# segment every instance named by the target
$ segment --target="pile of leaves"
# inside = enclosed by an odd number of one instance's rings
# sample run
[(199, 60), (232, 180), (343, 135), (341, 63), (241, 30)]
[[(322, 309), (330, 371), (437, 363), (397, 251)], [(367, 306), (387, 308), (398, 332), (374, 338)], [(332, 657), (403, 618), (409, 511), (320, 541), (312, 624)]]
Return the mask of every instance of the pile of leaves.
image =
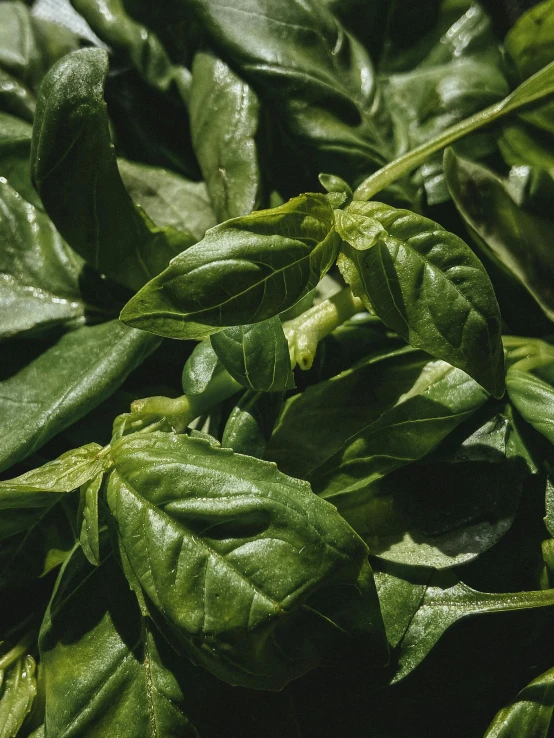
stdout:
[(20, 0), (0, 1), (0, 591), (0, 738), (331, 738), (546, 738), (554, 732), (554, 253), (554, 0), (547, 0), (511, 17), (466, 0), (157, 0), (71, 0), (99, 39), (97, 46), (42, 18)]

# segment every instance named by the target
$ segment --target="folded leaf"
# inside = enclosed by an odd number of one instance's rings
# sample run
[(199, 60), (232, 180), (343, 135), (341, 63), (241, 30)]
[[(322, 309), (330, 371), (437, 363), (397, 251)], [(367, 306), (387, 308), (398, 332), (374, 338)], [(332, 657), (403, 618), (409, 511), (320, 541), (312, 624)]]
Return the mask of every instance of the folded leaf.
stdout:
[(346, 208), (340, 235), (348, 244), (344, 252), (356, 267), (367, 296), (375, 311), (387, 326), (399, 333), (407, 342), (465, 371), (496, 397), (502, 397), (504, 390), (503, 351), (500, 336), (501, 327), (499, 309), (489, 277), (480, 261), (460, 238), (429, 219), (406, 210), (398, 210), (376, 202), (365, 203), (356, 201)]
[(320, 171), (329, 171), (354, 181), (386, 162), (393, 154), (391, 125), (368, 54), (359, 42), (347, 32), (323, 3), (307, 3), (300, 0), (283, 0), (277, 4), (267, 0), (245, 0), (238, 4), (222, 4), (216, 0), (187, 0), (182, 4), (201, 21), (213, 49), (236, 68), (253, 87), (263, 100), (270, 103), (284, 131), (284, 140), (291, 139), (295, 153), (287, 159), (288, 175), (313, 182)]
[(278, 207), (228, 221), (208, 231), (204, 239), (176, 257), (165, 271), (142, 288), (123, 309), (120, 319), (127, 324), (163, 336), (184, 339), (201, 339), (227, 326), (255, 323), (274, 316), (292, 306), (313, 288), (332, 265), (337, 255), (339, 240), (333, 228), (334, 218), (332, 209), (324, 195), (308, 193), (297, 197)]
[(99, 493), (103, 478), (103, 471), (94, 477), (88, 480), (81, 486), (80, 493), (79, 519), (80, 527), (80, 534), (79, 538), (83, 552), (90, 563), (96, 566), (100, 565), (99, 528)]
[(47, 216), (27, 202), (7, 184), (0, 181), (0, 239), (3, 245), (0, 255), (0, 338), (46, 333), (54, 329), (72, 329), (83, 325), (87, 319), (96, 322), (114, 316), (108, 305), (102, 307), (87, 301), (102, 295), (103, 287), (98, 276), (66, 245)]
[(0, 698), (0, 738), (16, 738), (22, 726), (25, 719), (31, 710), (37, 692), (36, 673), (36, 665), (32, 655), (22, 656), (9, 668), (5, 677), (2, 669), (2, 694)]
[(371, 572), (364, 545), (331, 506), (314, 496), (307, 484), (281, 474), (274, 465), (224, 450), (203, 440), (180, 435), (152, 433), (140, 439), (137, 435), (119, 440), (111, 450), (116, 468), (108, 482), (108, 504), (116, 522), (121, 547), (162, 631), (186, 648), (195, 660), (229, 683), (265, 689), (280, 689), (285, 683), (327, 660), (356, 634), (364, 638), (375, 659), (382, 657), (383, 631)]
[(30, 179), (29, 162), (32, 131), (32, 127), (24, 121), (0, 111), (0, 173), (21, 196), (35, 207), (41, 210), (43, 209), (40, 199)]
[(523, 284), (549, 318), (554, 320), (554, 260), (551, 247), (553, 221), (541, 215), (528, 212), (517, 204), (509, 192), (505, 183), (491, 171), (481, 165), (456, 156), (451, 149), (445, 153), (445, 170), (450, 191), (458, 209), (479, 246)]
[(261, 196), (261, 175), (255, 138), (259, 124), (260, 108), (257, 96), (249, 85), (232, 71), (226, 63), (209, 52), (199, 51), (194, 57), (192, 86), (189, 104), (193, 145), (219, 222), (235, 217), (248, 214), (258, 207)]
[(461, 423), (469, 418), (487, 399), (485, 391), (465, 373), (445, 363), (436, 361), (427, 365), (416, 382), (392, 407), (384, 409), (374, 421), (348, 438), (337, 452), (308, 476), (315, 491), (345, 511), (365, 504), (371, 484), (397, 469), (422, 458), (431, 452)]
[(80, 15), (84, 17), (96, 34), (111, 47), (125, 53), (145, 80), (164, 91), (168, 89), (177, 73), (158, 37), (143, 25), (137, 22), (127, 13), (123, 0), (71, 0), (72, 4)]
[(468, 436), (459, 441), (459, 433), (453, 434), (427, 459), (391, 474), (376, 482), (356, 501), (336, 499), (340, 512), (367, 543), (373, 556), (401, 564), (442, 569), (468, 563), (495, 545), (510, 529), (518, 508), (523, 482), (529, 475), (525, 459), (515, 456), (513, 446), (518, 441), (517, 430), (508, 416), (495, 415), (484, 423), (479, 419)]
[(294, 381), (288, 343), (279, 317), (275, 316), (264, 321), (250, 325), (228, 328), (211, 336), (211, 343), (220, 361), (234, 379), (248, 389), (258, 392), (274, 392), (294, 388)]
[(163, 269), (172, 257), (193, 242), (189, 235), (157, 228), (148, 223), (133, 203), (125, 189), (118, 171), (114, 148), (110, 140), (107, 111), (103, 90), (108, 67), (107, 53), (97, 47), (74, 52), (61, 59), (48, 73), (40, 89), (31, 150), (31, 170), (33, 181), (42, 199), (45, 209), (64, 238), (90, 264), (132, 289), (137, 289)]
[(554, 443), (554, 388), (553, 384), (529, 372), (520, 370), (516, 367), (510, 367), (506, 376), (506, 384), (509, 398), (523, 418), (552, 443)]

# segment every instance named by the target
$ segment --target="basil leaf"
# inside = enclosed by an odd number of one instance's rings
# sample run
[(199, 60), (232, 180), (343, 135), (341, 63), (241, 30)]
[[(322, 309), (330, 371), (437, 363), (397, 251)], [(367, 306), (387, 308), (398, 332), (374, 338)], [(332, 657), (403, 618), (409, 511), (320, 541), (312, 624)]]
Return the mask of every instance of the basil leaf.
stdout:
[(519, 693), (513, 702), (500, 710), (493, 720), (486, 733), (484, 738), (516, 738), (527, 735), (537, 738), (548, 738), (554, 710), (554, 669), (550, 669), (533, 680), (523, 689)]
[(261, 177), (256, 140), (260, 114), (259, 102), (251, 87), (232, 71), (226, 63), (209, 52), (198, 51), (194, 57), (192, 86), (189, 104), (193, 145), (219, 222), (250, 213), (258, 207), (261, 199)]
[(80, 534), (79, 538), (83, 552), (90, 563), (96, 566), (100, 566), (99, 517), (99, 493), (103, 478), (103, 471), (81, 485), (80, 492), (80, 501), (78, 517), (80, 525)]
[(290, 389), (295, 387), (288, 344), (279, 316), (275, 316), (259, 323), (229, 328), (212, 335), (210, 339), (215, 352), (223, 365), (235, 380), (248, 389), (258, 392), (272, 392)]
[(202, 341), (194, 348), (183, 369), (182, 380), (182, 384), (183, 392), (190, 395), (201, 394), (205, 391), (216, 372), (222, 368), (217, 355), (214, 350), (210, 341), (206, 339)]
[(145, 359), (159, 344), (146, 334), (131, 330), (115, 321), (96, 326), (85, 326), (62, 336), (58, 342), (29, 362), (28, 347), (22, 345), (22, 351), (28, 364), (21, 366), (17, 360), (18, 353), (13, 346), (0, 378), (0, 469), (4, 469), (31, 454), (59, 432), (84, 416), (113, 393), (129, 373)]
[(365, 504), (371, 484), (398, 468), (422, 458), (435, 449), (441, 441), (461, 423), (472, 415), (487, 399), (486, 392), (466, 374), (443, 362), (436, 361), (428, 364), (412, 387), (400, 397), (392, 407), (384, 408), (379, 416), (345, 441), (337, 452), (309, 475), (316, 493), (331, 500), (341, 511), (352, 510), (359, 505)]
[(191, 181), (168, 170), (128, 161), (119, 157), (117, 164), (123, 182), (133, 202), (144, 209), (148, 216), (159, 226), (168, 227), (191, 234), (191, 242), (202, 240), (206, 231), (217, 223), (210, 201), (205, 183)]
[(305, 479), (318, 467), (341, 448), (347, 439), (379, 418), (381, 414), (398, 403), (402, 395), (408, 392), (415, 386), (429, 361), (429, 356), (409, 348), (403, 348), (396, 351), (383, 351), (360, 362), (337, 376), (309, 387), (303, 392), (288, 399), (278, 420), (266, 452), (266, 458), (277, 463), (279, 469), (289, 475)]
[(463, 583), (451, 572), (437, 572), (432, 577), (427, 587), (421, 604), (411, 619), (408, 627), (398, 647), (398, 669), (392, 681), (397, 682), (409, 674), (425, 657), (447, 629), (460, 619), (469, 615), (509, 611), (554, 605), (554, 590), (519, 592), (495, 593), (477, 592)]
[(258, 458), (263, 458), (268, 443), (278, 414), (282, 404), (282, 393), (257, 393), (248, 390), (239, 400), (231, 412), (225, 426), (222, 438), (222, 446), (233, 449), (235, 453), (245, 454)]
[(3, 2), (0, 6), (0, 67), (7, 71), (19, 79), (29, 88), (37, 88), (44, 71), (43, 61), (31, 14), (28, 8), (21, 2)]
[(31, 182), (29, 168), (29, 161), (32, 131), (32, 127), (25, 122), (5, 113), (0, 112), (0, 168), (1, 176), (8, 180), (8, 182), (21, 196), (35, 207), (42, 210), (42, 204), (36, 191)]
[(397, 647), (406, 632), (413, 617), (421, 605), (429, 580), (433, 574), (432, 570), (422, 567), (409, 567), (391, 563), (384, 560), (375, 559), (374, 566), (374, 575), (388, 641), (392, 649)]
[(510, 367), (506, 376), (506, 384), (509, 398), (523, 418), (552, 443), (554, 443), (554, 388), (551, 382), (543, 379), (529, 372), (521, 370), (515, 367)]
[(346, 210), (346, 217), (350, 218), (346, 227), (337, 226), (342, 237), (349, 245), (345, 251), (356, 266), (367, 295), (375, 311), (387, 326), (394, 330), (413, 346), (421, 348), (468, 373), (495, 397), (502, 397), (504, 390), (503, 352), (500, 337), (500, 314), (490, 279), (482, 264), (462, 240), (431, 220), (405, 210), (398, 210), (376, 202), (363, 203), (355, 200)]
[(238, 5), (223, 5), (215, 0), (187, 0), (184, 4), (201, 22), (215, 51), (230, 62), (263, 99), (270, 102), (278, 117), (286, 139), (290, 139), (294, 146), (294, 155), (287, 158), (288, 176), (306, 183), (311, 188), (319, 171), (332, 172), (349, 180), (355, 180), (384, 163), (393, 154), (391, 123), (382, 101), (372, 65), (366, 51), (356, 39), (349, 34), (323, 4), (284, 0), (277, 5), (266, 0), (245, 0)]
[(159, 626), (211, 672), (230, 683), (276, 690), (293, 678), (318, 665), (357, 633), (367, 639), (376, 659), (382, 658), (383, 633), (376, 595), (364, 545), (331, 507), (311, 493), (308, 485), (281, 474), (273, 465), (225, 450), (197, 438), (153, 432), (141, 438), (137, 435), (119, 440), (111, 450), (115, 466), (108, 483), (108, 504), (117, 524), (120, 546), (153, 609)]
[(334, 217), (332, 209), (324, 195), (308, 193), (295, 198), (276, 208), (254, 212), (250, 215), (230, 220), (208, 231), (203, 240), (174, 258), (168, 268), (139, 291), (123, 309), (120, 318), (126, 324), (164, 336), (183, 339), (201, 339), (224, 327), (258, 322), (274, 316), (292, 306), (316, 285), (335, 260), (339, 244), (337, 235), (333, 229)]
[(456, 156), (449, 149), (445, 154), (445, 168), (448, 184), (457, 208), (478, 244), (524, 285), (547, 316), (554, 320), (554, 294), (551, 287), (554, 276), (554, 262), (550, 248), (553, 223), (547, 218), (528, 212), (516, 204), (503, 182), (489, 170), (482, 166)]
[(110, 140), (106, 104), (103, 97), (103, 87), (108, 68), (107, 53), (99, 49), (83, 49), (63, 57), (49, 72), (41, 86), (31, 148), (31, 174), (47, 212), (62, 235), (79, 254), (96, 268), (132, 289), (137, 289), (166, 266), (170, 259), (194, 240), (185, 234), (156, 228), (148, 223), (134, 205), (124, 187), (117, 168), (115, 152)]
[(514, 435), (517, 443), (517, 431), (508, 416), (496, 415), (469, 434), (460, 444), (450, 437), (426, 460), (417, 465), (410, 465), (372, 484), (361, 499), (350, 506), (337, 500), (341, 514), (366, 541), (373, 555), (401, 565), (450, 568), (471, 561), (496, 544), (511, 527), (518, 507), (523, 482), (529, 474), (524, 459), (513, 456)]
[(60, 328), (73, 329), (83, 325), (87, 319), (105, 319), (110, 317), (110, 310), (86, 302), (87, 292), (102, 291), (94, 289), (100, 281), (85, 266), (83, 260), (70, 249), (61, 238), (47, 216), (27, 202), (7, 184), (0, 182), (0, 238), (4, 247), (0, 253), (0, 307), (3, 319), (0, 328), (0, 338), (41, 334)]
[(196, 738), (198, 733), (183, 711), (185, 701), (183, 690), (175, 675), (179, 670), (177, 659), (146, 618), (142, 618), (135, 599), (116, 563), (104, 554), (101, 566), (96, 568), (88, 563), (77, 547), (60, 572), (40, 633), (39, 644), (45, 679), (47, 711), (46, 716), (46, 735), (86, 735), (92, 738), (109, 735), (131, 738), (152, 738), (169, 735)]
[(88, 23), (96, 34), (112, 48), (125, 53), (146, 82), (164, 91), (168, 89), (177, 73), (158, 37), (143, 25), (137, 22), (127, 13), (123, 0), (71, 0), (73, 6)]
[[(383, 93), (397, 120), (402, 122), (411, 149), (434, 137), (447, 128), (508, 95), (509, 87), (502, 70), (500, 46), (492, 31), (490, 19), (479, 5), (471, 4), (470, 9), (454, 20), (420, 62), (408, 71), (396, 72), (384, 78)], [(423, 180), (428, 204), (434, 205), (449, 200), (449, 195), (444, 178), (441, 153), (428, 158), (418, 171), (418, 179)], [(490, 135), (481, 135), (477, 138), (467, 139), (458, 145), (466, 154), (481, 157), (494, 151), (496, 147), (495, 139)], [(421, 47), (421, 39), (414, 33), (413, 44)]]
[(28, 655), (21, 655), (9, 669), (5, 677), (1, 669), (2, 683), (2, 695), (0, 699), (0, 738), (16, 738), (27, 716), (30, 712), (37, 693), (36, 664), (32, 656)]
[(36, 108), (36, 100), (32, 93), (18, 80), (0, 68), (0, 108), (7, 113), (29, 122), (33, 121)]

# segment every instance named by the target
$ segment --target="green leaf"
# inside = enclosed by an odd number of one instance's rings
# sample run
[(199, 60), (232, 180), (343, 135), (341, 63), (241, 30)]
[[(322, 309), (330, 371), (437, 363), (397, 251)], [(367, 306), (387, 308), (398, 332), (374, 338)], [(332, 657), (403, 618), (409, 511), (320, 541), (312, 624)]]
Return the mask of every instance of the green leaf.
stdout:
[(215, 352), (223, 365), (235, 380), (248, 389), (258, 392), (272, 392), (290, 389), (295, 387), (288, 344), (279, 316), (275, 316), (259, 323), (229, 328), (212, 335), (210, 339)]
[(547, 0), (537, 4), (525, 11), (507, 34), (504, 42), (506, 48), (522, 77), (526, 78), (539, 71), (553, 60), (552, 45), (554, 37), (554, 4), (551, 0)]
[(110, 140), (107, 111), (103, 95), (104, 82), (108, 69), (108, 58), (105, 50), (88, 48), (68, 54), (49, 71), (40, 89), (31, 150), (31, 167), (32, 179), (42, 199), (45, 209), (64, 238), (82, 257), (96, 268), (132, 289), (137, 289), (163, 269), (172, 257), (192, 242), (190, 235), (155, 228), (148, 223), (133, 203), (125, 189), (118, 171), (114, 148)]
[(554, 604), (554, 590), (499, 593), (478, 592), (463, 583), (451, 572), (437, 572), (431, 577), (420, 606), (413, 615), (398, 647), (398, 669), (392, 681), (397, 682), (409, 674), (426, 656), (447, 629), (460, 619), (470, 615), (518, 610), (550, 606)]
[(0, 169), (3, 178), (7, 179), (8, 183), (26, 200), (38, 209), (42, 210), (42, 204), (30, 178), (29, 161), (32, 131), (32, 127), (25, 122), (5, 113), (0, 113)]
[(29, 122), (33, 121), (36, 108), (36, 101), (34, 96), (19, 80), (0, 68), (0, 108), (7, 113)]
[(99, 522), (99, 493), (104, 474), (101, 472), (81, 485), (80, 492), (79, 520), (80, 532), (79, 538), (83, 552), (90, 563), (96, 566), (100, 565)]
[(258, 207), (261, 199), (261, 174), (255, 137), (259, 126), (260, 108), (257, 96), (249, 85), (233, 72), (225, 62), (209, 52), (199, 51), (194, 56), (192, 85), (189, 106), (193, 145), (219, 222), (250, 213)]
[(278, 314), (293, 305), (314, 287), (333, 263), (337, 255), (339, 240), (333, 228), (334, 218), (332, 209), (324, 195), (308, 193), (295, 198), (276, 208), (254, 212), (250, 215), (230, 220), (208, 231), (204, 239), (176, 257), (165, 271), (146, 285), (124, 308), (120, 317), (126, 324), (164, 336), (183, 339), (201, 339), (224, 327), (259, 322)]
[[(2, 684), (2, 690), (0, 694), (0, 738), (16, 738), (25, 719), (31, 710), (37, 691), (37, 686), (35, 674), (36, 670), (36, 665), (32, 655), (22, 656), (12, 665), (8, 668), (6, 676), (0, 680)], [(3, 670), (1, 670), (0, 675), (3, 676)]]
[(210, 340), (207, 339), (197, 344), (184, 366), (182, 377), (182, 387), (185, 394), (191, 395), (200, 394), (204, 392), (217, 371), (221, 371), (222, 368), (217, 355), (214, 350)]
[[(515, 119), (504, 126), (499, 142), (500, 149), (508, 162), (515, 165), (528, 164), (539, 167), (554, 168), (554, 155), (552, 151), (554, 130), (552, 119), (554, 103), (547, 102), (528, 111), (524, 111)], [(526, 79), (554, 61), (553, 45), (554, 41), (554, 5), (551, 0), (536, 5), (523, 14), (507, 35), (505, 41), (506, 48), (522, 79)]]
[(450, 149), (445, 154), (445, 169), (448, 185), (457, 208), (479, 246), (524, 285), (547, 316), (554, 321), (554, 293), (552, 286), (554, 275), (554, 260), (551, 249), (552, 220), (519, 207), (509, 192), (505, 183), (486, 168), (478, 164), (456, 156)]
[(280, 470), (292, 476), (306, 478), (318, 467), (341, 448), (347, 439), (379, 418), (381, 414), (398, 403), (402, 395), (409, 392), (415, 386), (429, 361), (429, 356), (409, 348), (404, 348), (394, 351), (382, 351), (366, 358), (337, 376), (309, 387), (303, 392), (288, 399), (278, 420), (267, 450), (266, 458), (277, 463)]
[(506, 384), (509, 398), (523, 418), (552, 443), (554, 443), (554, 388), (553, 384), (529, 372), (521, 370), (514, 366), (509, 368), (506, 377)]
[(520, 738), (525, 735), (534, 738), (548, 738), (554, 710), (554, 669), (550, 669), (536, 678), (521, 690), (513, 702), (500, 710), (493, 720), (486, 733), (484, 738)]
[(388, 641), (392, 649), (396, 648), (406, 632), (413, 617), (421, 605), (429, 580), (433, 574), (432, 570), (422, 567), (408, 567), (376, 559), (374, 565), (374, 575), (382, 614)]
[(383, 631), (366, 547), (331, 506), (314, 496), (308, 485), (281, 474), (273, 465), (223, 449), (203, 440), (180, 435), (153, 433), (119, 440), (111, 450), (115, 465), (108, 484), (108, 504), (117, 524), (120, 546), (155, 613), (157, 624), (211, 672), (230, 683), (274, 690), (333, 656), (356, 634), (362, 636), (374, 659), (383, 658)]
[(162, 736), (197, 737), (198, 733), (184, 712), (186, 684), (180, 685), (176, 677), (179, 672), (178, 661), (147, 619), (142, 618), (135, 599), (116, 563), (105, 557), (100, 567), (92, 567), (86, 560), (80, 549), (76, 548), (60, 572), (52, 598), (42, 625), (39, 642), (41, 659), (44, 670), (47, 709), (46, 716), (46, 734), (60, 736), (81, 735), (90, 738), (103, 738), (108, 735), (120, 738), (157, 738)]
[(86, 268), (82, 259), (69, 248), (61, 238), (47, 216), (27, 202), (6, 183), (0, 181), (0, 239), (3, 245), (0, 255), (0, 302), (3, 318), (0, 328), (0, 338), (41, 334), (58, 328), (72, 329), (83, 325), (87, 319), (105, 319), (110, 317), (110, 311), (86, 302), (86, 292), (92, 293), (99, 282)]
[(30, 88), (36, 88), (44, 72), (44, 68), (39, 41), (36, 36), (34, 22), (30, 12), (22, 2), (3, 2), (0, 6), (0, 67), (9, 72)]
[(414, 384), (401, 395), (391, 407), (383, 407), (377, 418), (344, 441), (337, 452), (308, 476), (317, 494), (329, 499), (344, 513), (365, 504), (371, 484), (404, 465), (417, 461), (428, 454), (461, 423), (469, 418), (487, 399), (485, 391), (465, 373), (444, 362), (434, 361), (427, 364)]
[[(554, 94), (554, 61), (520, 85), (509, 95), (501, 101), (452, 126), (437, 136), (396, 159), (366, 179), (359, 185), (354, 194), (354, 199), (362, 201), (368, 200), (384, 189), (422, 164), (433, 154), (442, 150), (465, 136), (469, 135), (494, 122), (523, 108), (531, 108), (531, 111), (524, 114), (526, 119), (532, 118), (548, 124), (551, 117), (550, 113), (541, 114), (541, 108), (545, 100)], [(538, 110), (536, 117), (533, 113)]]
[[(492, 32), (490, 20), (480, 6), (472, 4), (470, 10), (454, 20), (420, 62), (408, 71), (397, 72), (385, 77), (383, 90), (386, 99), (396, 119), (402, 122), (411, 149), (439, 134), (447, 128), (506, 96), (510, 90), (503, 72), (500, 45)], [(440, 153), (428, 158), (418, 171), (418, 179), (422, 179), (428, 203), (434, 205), (449, 199), (442, 168), (442, 158)], [(465, 152), (480, 156), (494, 152), (496, 146), (494, 138), (482, 136), (460, 143)], [(422, 40), (415, 32), (413, 38), (414, 46), (420, 45)]]
[(282, 138), (294, 147), (286, 166), (288, 178), (307, 182), (306, 187), (311, 187), (319, 171), (332, 172), (349, 180), (355, 180), (385, 163), (393, 154), (391, 126), (367, 52), (322, 3), (306, 3), (299, 0), (283, 0), (277, 5), (258, 0), (245, 0), (240, 5), (219, 3), (215, 0), (187, 0), (183, 5), (201, 21), (213, 49), (239, 72), (261, 97), (270, 104), (283, 130)]
[(342, 228), (340, 236), (347, 241), (346, 254), (355, 263), (368, 298), (378, 316), (409, 343), (465, 371), (496, 397), (502, 397), (504, 390), (503, 352), (500, 336), (500, 314), (490, 279), (482, 264), (462, 240), (433, 221), (406, 210), (400, 210), (375, 202), (363, 203), (355, 200), (347, 209), (347, 217), (351, 219), (348, 228)]
[(524, 480), (529, 474), (525, 460), (519, 456), (514, 457), (514, 446), (519, 440), (516, 429), (508, 416), (496, 415), (484, 423), (478, 418), (478, 427), (460, 441), (458, 433), (447, 439), (430, 457), (419, 464), (406, 467), (372, 484), (363, 497), (351, 505), (338, 503), (340, 512), (370, 547), (372, 555), (401, 564), (442, 569), (468, 563), (495, 545), (510, 528), (516, 514)]
[(129, 161), (119, 158), (117, 162), (120, 175), (127, 190), (134, 203), (144, 209), (146, 213), (158, 226), (171, 228), (191, 234), (191, 242), (202, 240), (206, 231), (217, 223), (210, 201), (205, 183), (191, 181), (168, 170)]
[(225, 426), (222, 437), (222, 447), (232, 448), (234, 452), (244, 454), (262, 459), (271, 436), (276, 419), (282, 404), (282, 393), (263, 393), (247, 391), (239, 400), (231, 412)]
[(158, 346), (158, 341), (146, 334), (129, 329), (116, 320), (93, 327), (84, 326), (61, 337), (58, 342), (38, 355), (29, 357), (29, 348), (24, 343), (19, 351), (13, 344), (0, 376), (0, 469), (4, 469), (34, 452), (55, 435), (82, 417), (112, 394), (122, 383), (127, 375), (137, 366)]
[(89, 444), (80, 448), (69, 451), (53, 461), (13, 479), (0, 482), (0, 508), (2, 512), (0, 527), (0, 582), (4, 587), (7, 582), (15, 581), (20, 587), (23, 581), (44, 575), (63, 561), (75, 542), (72, 518), (74, 513), (62, 503), (65, 494), (92, 480), (110, 462), (98, 444)]
[(124, 53), (131, 61), (145, 81), (166, 92), (179, 72), (172, 64), (159, 38), (146, 27), (136, 21), (127, 13), (124, 0), (71, 0), (72, 5), (104, 42), (112, 48)]

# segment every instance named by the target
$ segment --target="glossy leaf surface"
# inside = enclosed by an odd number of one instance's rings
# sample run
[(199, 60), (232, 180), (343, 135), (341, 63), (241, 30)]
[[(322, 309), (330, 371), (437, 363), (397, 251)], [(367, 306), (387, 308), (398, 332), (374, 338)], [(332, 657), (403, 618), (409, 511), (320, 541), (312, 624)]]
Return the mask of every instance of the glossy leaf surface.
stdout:
[(133, 289), (137, 289), (166, 266), (171, 258), (190, 243), (190, 238), (150, 227), (127, 194), (118, 171), (114, 148), (110, 140), (107, 112), (103, 89), (108, 67), (107, 53), (100, 49), (84, 49), (65, 56), (51, 69), (41, 87), (33, 133), (31, 156), (32, 177), (46, 210), (63, 237), (82, 257), (96, 268)]
[(18, 362), (18, 354), (14, 346), (10, 359), (4, 369), (0, 383), (0, 428), (2, 432), (0, 443), (0, 468), (4, 469), (31, 454), (56, 434), (86, 414), (114, 392), (124, 379), (159, 343), (150, 336), (130, 329), (115, 321), (92, 327), (85, 326), (65, 335), (55, 344), (24, 365)]
[(261, 176), (256, 138), (259, 122), (260, 108), (257, 96), (249, 85), (234, 73), (226, 63), (208, 52), (198, 51), (195, 56), (193, 67), (193, 77), (189, 107), (191, 119), (191, 131), (194, 148), (219, 222), (235, 217), (248, 214), (257, 208), (261, 197)]
[(82, 259), (66, 245), (47, 216), (27, 202), (7, 184), (0, 182), (0, 237), (2, 244), (0, 255), (0, 313), (1, 319), (0, 334), (1, 338), (44, 333), (56, 328), (72, 329), (82, 325), (88, 320), (104, 320), (110, 317), (110, 310), (86, 302), (87, 293), (94, 293), (94, 284), (100, 282), (85, 265)]
[(273, 392), (294, 388), (294, 383), (288, 345), (279, 316), (258, 323), (228, 328), (211, 336), (211, 343), (220, 361), (234, 379), (248, 389), (258, 392)]
[(332, 209), (322, 194), (304, 194), (274, 209), (258, 211), (247, 216), (233, 219), (208, 231), (204, 239), (175, 258), (164, 272), (145, 286), (124, 308), (120, 317), (126, 324), (168, 337), (201, 339), (223, 327), (259, 322), (286, 310), (313, 288), (333, 263), (338, 251), (338, 235), (333, 231), (334, 218)]
[(500, 178), (481, 165), (455, 156), (451, 150), (445, 154), (445, 167), (449, 187), (457, 207), (471, 232), (477, 235), (477, 242), (523, 284), (550, 319), (554, 319), (554, 293), (551, 286), (554, 275), (554, 263), (551, 252), (552, 221), (541, 215), (528, 212), (516, 203)]
[(500, 314), (490, 279), (482, 264), (461, 239), (430, 220), (405, 210), (398, 210), (382, 204), (353, 202), (347, 209), (338, 227), (341, 236), (351, 247), (345, 252), (355, 265), (368, 298), (379, 317), (411, 344), (464, 370), (496, 397), (501, 397), (504, 391), (504, 373), (502, 347), (500, 339)]
[(484, 738), (517, 738), (528, 735), (534, 738), (548, 738), (554, 710), (554, 669), (551, 669), (535, 679), (519, 693), (514, 701), (498, 712), (486, 733)]
[(133, 202), (143, 208), (151, 220), (159, 226), (173, 228), (184, 233), (192, 234), (191, 242), (201, 240), (208, 229), (216, 225), (216, 218), (211, 205), (205, 183), (191, 181), (169, 170), (153, 167), (119, 158), (117, 164), (123, 182)]
[(276, 5), (268, 0), (243, 0), (239, 4), (223, 5), (213, 0), (188, 0), (185, 4), (203, 24), (214, 50), (224, 58), (229, 59), (263, 99), (270, 101), (278, 113), (286, 136), (294, 142), (296, 159), (292, 156), (291, 165), (301, 178), (306, 160), (315, 177), (320, 171), (328, 171), (350, 179), (357, 179), (385, 162), (393, 154), (389, 131), (390, 121), (382, 103), (374, 71), (366, 51), (356, 39), (349, 34), (322, 3), (287, 0)]
[(365, 546), (330, 505), (316, 498), (305, 483), (283, 475), (272, 465), (222, 449), (204, 440), (156, 433), (120, 440), (111, 451), (116, 469), (109, 478), (108, 502), (117, 526), (122, 549), (148, 600), (158, 613), (157, 622), (183, 644), (196, 661), (229, 683), (274, 690), (328, 658), (351, 633), (365, 633), (377, 655), (382, 647), (382, 629), (371, 571), (367, 563)]
[(147, 620), (142, 618), (136, 601), (116, 563), (109, 559), (97, 568), (91, 567), (78, 547), (60, 573), (40, 634), (40, 652), (44, 668), (46, 699), (49, 706), (46, 718), (47, 735), (68, 736), (86, 735), (95, 738), (109, 734), (121, 738), (195, 737), (199, 734), (182, 711), (184, 699), (182, 690), (173, 673), (175, 657)]

